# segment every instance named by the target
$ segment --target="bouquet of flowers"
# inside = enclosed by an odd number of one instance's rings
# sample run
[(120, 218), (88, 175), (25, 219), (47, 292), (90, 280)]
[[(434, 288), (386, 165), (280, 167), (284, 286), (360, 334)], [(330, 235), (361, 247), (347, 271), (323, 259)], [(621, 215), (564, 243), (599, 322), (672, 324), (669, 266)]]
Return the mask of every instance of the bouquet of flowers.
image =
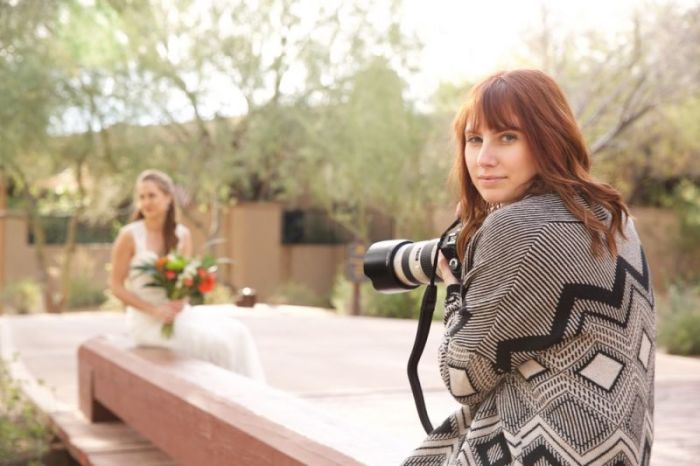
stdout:
[[(145, 286), (164, 288), (168, 300), (179, 300), (188, 298), (191, 304), (202, 304), (204, 300), (204, 295), (212, 291), (216, 284), (216, 259), (209, 256), (202, 259), (188, 258), (172, 251), (169, 255), (157, 257), (154, 261), (144, 263), (133, 268), (147, 274), (154, 280)], [(173, 331), (173, 323), (165, 323), (160, 331), (164, 337), (171, 338)]]

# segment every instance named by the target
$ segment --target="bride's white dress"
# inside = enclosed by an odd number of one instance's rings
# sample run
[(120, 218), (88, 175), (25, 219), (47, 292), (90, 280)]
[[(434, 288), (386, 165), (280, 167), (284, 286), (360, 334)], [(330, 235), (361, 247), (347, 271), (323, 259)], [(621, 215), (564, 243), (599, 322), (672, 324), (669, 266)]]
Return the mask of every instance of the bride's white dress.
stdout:
[[(206, 306), (187, 306), (179, 313), (174, 322), (174, 331), (170, 339), (161, 335), (162, 321), (131, 306), (126, 307), (126, 327), (133, 340), (139, 345), (165, 347), (185, 355), (210, 362), (216, 365), (260, 381), (264, 380), (263, 370), (254, 341), (247, 327), (233, 317), (221, 312), (209, 312)], [(150, 276), (134, 269), (134, 266), (156, 259), (158, 254), (146, 248), (146, 231), (144, 221), (134, 221), (124, 227), (133, 235), (135, 251), (126, 285), (127, 289), (143, 300), (157, 305), (168, 300), (163, 288), (145, 286), (151, 281)], [(176, 235), (181, 239), (184, 227), (178, 225)]]

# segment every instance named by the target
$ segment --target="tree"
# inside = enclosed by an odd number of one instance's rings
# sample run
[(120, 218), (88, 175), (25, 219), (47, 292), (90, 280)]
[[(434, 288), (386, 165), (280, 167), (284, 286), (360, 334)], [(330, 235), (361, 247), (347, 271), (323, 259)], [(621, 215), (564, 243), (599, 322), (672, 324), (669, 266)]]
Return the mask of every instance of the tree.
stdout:
[(630, 140), (622, 137), (631, 128), (666, 104), (680, 101), (698, 90), (700, 82), (700, 51), (696, 45), (700, 35), (700, 6), (683, 10), (672, 3), (638, 10), (630, 21), (631, 27), (610, 40), (599, 32), (591, 31), (582, 35), (563, 35), (551, 26), (548, 11), (543, 7), (541, 25), (529, 41), (529, 50), (525, 57), (526, 62), (533, 63), (552, 74), (563, 86), (589, 143), (592, 154), (601, 155), (608, 150), (628, 144)]
[[(59, 312), (65, 305), (71, 280), (71, 267), (79, 221), (84, 219), (89, 199), (100, 192), (87, 182), (100, 174), (100, 164), (112, 165), (108, 127), (120, 117), (112, 92), (119, 89), (117, 62), (119, 48), (110, 11), (68, 0), (57, 4), (29, 0), (6, 6), (2, 16), (8, 27), (4, 29), (3, 82), (7, 87), (3, 95), (3, 139), (9, 143), (3, 146), (3, 166), (11, 180), (15, 191), (23, 200), (23, 205), (33, 236), (45, 307), (50, 312)], [(42, 219), (42, 215), (58, 213), (68, 217), (66, 237), (58, 269), (48, 262), (45, 250), (46, 240)], [(53, 175), (71, 172), (74, 183), (71, 190), (61, 192), (48, 192), (43, 186)], [(74, 131), (83, 131), (80, 137), (62, 136)]]
[[(192, 199), (214, 204), (230, 197), (243, 200), (278, 200), (294, 198), (305, 193), (309, 181), (301, 176), (313, 161), (305, 149), (319, 114), (318, 109), (347, 95), (349, 77), (374, 53), (395, 53), (396, 66), (405, 66), (410, 44), (395, 23), (377, 27), (369, 15), (369, 2), (327, 2), (314, 7), (297, 0), (265, 0), (254, 5), (244, 1), (176, 1), (176, 9), (162, 1), (133, 4), (116, 1), (109, 2), (122, 18), (122, 28), (128, 37), (139, 79), (148, 90), (156, 115), (167, 125), (181, 150), (175, 150), (169, 162), (172, 172), (189, 174), (182, 179)], [(157, 99), (161, 95), (180, 95), (182, 105), (175, 109), (172, 99)], [(396, 1), (383, 6), (391, 12), (397, 8)], [(183, 116), (192, 116), (193, 124), (182, 124)], [(224, 99), (214, 97), (223, 92)]]
[[(40, 153), (46, 144), (51, 113), (56, 103), (53, 92), (51, 41), (56, 9), (39, 1), (28, 0), (14, 4), (4, 3), (0, 6), (0, 77), (0, 148), (0, 170), (11, 182), (24, 200), (25, 211), (37, 239), (42, 240), (42, 232), (38, 220), (38, 195), (31, 187), (30, 174), (39, 174), (43, 166), (36, 163)], [(48, 265), (42, 248), (37, 248), (37, 258), (42, 273), (40, 279), (44, 287), (46, 299), (50, 300), (52, 295), (49, 283)]]
[(318, 138), (314, 150), (320, 167), (313, 185), (315, 198), (320, 200), (334, 219), (350, 231), (357, 240), (366, 242), (370, 239), (372, 220), (375, 215), (380, 214), (395, 221), (398, 230), (407, 233), (424, 233), (430, 223), (430, 209), (442, 190), (441, 182), (436, 182), (435, 171), (430, 159), (425, 158), (422, 150), (426, 133), (424, 121), (403, 97), (404, 82), (383, 58), (376, 58), (353, 77), (348, 98), (326, 108), (323, 123), (317, 128)]

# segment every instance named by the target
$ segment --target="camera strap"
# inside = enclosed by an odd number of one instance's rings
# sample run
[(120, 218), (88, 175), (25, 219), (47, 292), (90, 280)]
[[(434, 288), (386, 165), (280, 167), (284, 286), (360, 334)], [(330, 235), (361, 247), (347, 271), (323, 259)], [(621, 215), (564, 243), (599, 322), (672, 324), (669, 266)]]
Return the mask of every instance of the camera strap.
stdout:
[(413, 347), (408, 362), (407, 371), (410, 385), (420, 420), (427, 434), (434, 431), (428, 415), (420, 382), (417, 371), (417, 367), (425, 347), (429, 334), (436, 303), (437, 291), (437, 287), (435, 284), (437, 271), (438, 253), (447, 234), (460, 223), (460, 219), (454, 221), (450, 227), (443, 232), (438, 242), (435, 256), (433, 260), (433, 268), (430, 282), (427, 286), (423, 295), (417, 331), (415, 338)]

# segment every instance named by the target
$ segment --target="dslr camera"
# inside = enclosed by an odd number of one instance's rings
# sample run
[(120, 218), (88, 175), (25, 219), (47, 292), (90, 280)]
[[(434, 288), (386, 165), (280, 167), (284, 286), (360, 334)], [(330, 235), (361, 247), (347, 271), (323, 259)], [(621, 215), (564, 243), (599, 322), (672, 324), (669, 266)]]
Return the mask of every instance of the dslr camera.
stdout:
[[(439, 270), (435, 271), (434, 266), (440, 237), (428, 240), (416, 242), (403, 239), (394, 239), (377, 242), (370, 245), (364, 257), (364, 274), (370, 279), (375, 290), (387, 293), (394, 293), (407, 291), (430, 283), (433, 273), (436, 273), (436, 281), (442, 281), (439, 275)], [(459, 228), (448, 232), (439, 248), (447, 260), (452, 273), (459, 278), (461, 273), (461, 263), (456, 252), (456, 242), (459, 232)]]

